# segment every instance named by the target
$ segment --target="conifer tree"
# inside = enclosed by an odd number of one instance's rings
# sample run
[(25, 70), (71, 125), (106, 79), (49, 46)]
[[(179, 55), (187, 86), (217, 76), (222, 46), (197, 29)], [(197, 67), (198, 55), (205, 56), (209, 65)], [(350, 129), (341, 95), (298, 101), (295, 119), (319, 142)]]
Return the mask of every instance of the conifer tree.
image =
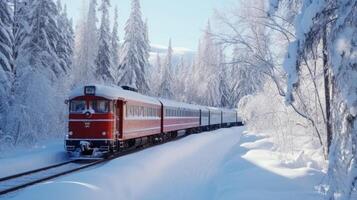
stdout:
[(118, 72), (117, 73), (117, 69), (119, 66), (119, 44), (118, 27), (118, 9), (116, 5), (114, 12), (114, 22), (111, 39), (111, 52), (113, 69), (115, 69), (113, 74), (114, 78), (117, 78)]
[(172, 54), (173, 52), (171, 43), (171, 39), (170, 38), (166, 57), (165, 62), (161, 71), (162, 73), (161, 83), (159, 89), (159, 96), (165, 98), (172, 99), (173, 96), (172, 89), (171, 85), (173, 80), (172, 77), (171, 73), (172, 69)]
[(131, 13), (126, 23), (125, 30), (124, 44), (123, 45), (120, 65), (119, 70), (120, 75), (118, 85), (128, 85), (132, 87), (137, 88), (139, 92), (145, 93), (149, 93), (149, 89), (147, 81), (146, 72), (148, 65), (148, 54), (149, 46), (146, 32), (147, 30), (142, 19), (141, 13), (141, 9), (139, 0), (132, 0), (131, 7), (132, 5)]
[(107, 83), (114, 83), (114, 80), (112, 66), (112, 53), (110, 49), (111, 49), (111, 40), (109, 22), (109, 14), (110, 0), (102, 0), (102, 3), (99, 9), (102, 13), (101, 24), (99, 31), (99, 42), (98, 53), (96, 59), (96, 72), (97, 76), (99, 76), (101, 80)]

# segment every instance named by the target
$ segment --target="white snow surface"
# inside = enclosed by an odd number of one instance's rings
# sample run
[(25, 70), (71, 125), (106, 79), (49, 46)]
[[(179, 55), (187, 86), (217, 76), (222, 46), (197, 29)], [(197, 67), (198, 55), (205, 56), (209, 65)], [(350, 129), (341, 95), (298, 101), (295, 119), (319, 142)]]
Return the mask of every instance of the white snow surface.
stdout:
[(44, 142), (35, 146), (31, 148), (20, 148), (12, 152), (7, 154), (0, 157), (0, 178), (27, 171), (36, 169), (63, 162), (68, 160), (67, 154), (64, 150), (64, 141), (65, 140), (61, 139), (45, 142)]
[(151, 148), (119, 158), (102, 165), (27, 188), (18, 192), (3, 197), (6, 199), (21, 200), (25, 199), (48, 200), (76, 199), (81, 200), (99, 199), (103, 200), (110, 199), (151, 199), (155, 200), (166, 199), (241, 199), (247, 200), (294, 199), (322, 199), (321, 195), (315, 192), (314, 186), (319, 184), (324, 174), (318, 170), (308, 167), (288, 167), (280, 163), (277, 155), (272, 149), (272, 144), (269, 139), (257, 134), (248, 134), (244, 132), (244, 127), (235, 127), (228, 129), (222, 129), (189, 136), (179, 140)]

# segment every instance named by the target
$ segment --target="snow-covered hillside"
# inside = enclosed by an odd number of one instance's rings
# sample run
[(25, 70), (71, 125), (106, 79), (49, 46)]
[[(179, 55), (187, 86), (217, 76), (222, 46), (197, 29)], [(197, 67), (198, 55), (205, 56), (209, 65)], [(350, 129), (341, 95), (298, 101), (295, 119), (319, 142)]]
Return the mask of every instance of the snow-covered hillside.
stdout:
[(27, 188), (22, 191), (4, 197), (4, 199), (20, 200), (25, 199), (47, 200), (52, 199), (124, 199), (156, 199), (241, 199), (248, 200), (293, 199), (320, 199), (321, 195), (315, 191), (314, 186), (318, 185), (324, 173), (309, 166), (303, 167), (290, 167), (280, 163), (278, 154), (272, 151), (272, 144), (268, 138), (258, 134), (247, 134), (244, 127), (235, 127), (228, 129), (223, 129), (190, 136), (179, 140), (144, 150), (140, 152), (119, 158), (99, 166)]
[[(194, 58), (196, 52), (193, 50), (187, 48), (179, 47), (173, 47), (172, 63), (174, 67), (175, 66), (179, 63), (181, 58), (184, 57), (186, 61), (187, 62), (192, 62)], [(156, 61), (157, 55), (158, 54), (163, 58), (165, 58), (167, 51), (167, 46), (155, 44), (151, 44), (151, 48), (149, 60), (152, 65), (156, 65)]]

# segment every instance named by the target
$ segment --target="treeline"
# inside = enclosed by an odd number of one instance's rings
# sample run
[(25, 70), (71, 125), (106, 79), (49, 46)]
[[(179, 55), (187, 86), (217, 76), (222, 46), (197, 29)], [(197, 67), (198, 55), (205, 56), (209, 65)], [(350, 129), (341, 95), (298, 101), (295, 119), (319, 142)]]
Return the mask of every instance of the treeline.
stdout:
[[(151, 70), (150, 71), (149, 82), (151, 86), (151, 94), (153, 95), (175, 100), (203, 105), (212, 106), (232, 108), (236, 107), (240, 98), (247, 94), (251, 94), (255, 90), (253, 84), (250, 91), (241, 91), (237, 89), (243, 84), (251, 84), (248, 79), (246, 83), (244, 77), (238, 78), (240, 69), (231, 64), (233, 56), (239, 53), (238, 51), (230, 52), (225, 51), (224, 45), (219, 43), (216, 39), (211, 28), (210, 22), (208, 22), (199, 41), (197, 50), (192, 59), (188, 56), (182, 56), (179, 62), (173, 63), (173, 50), (170, 38), (166, 55), (157, 54)], [(233, 54), (227, 58), (228, 54)]]

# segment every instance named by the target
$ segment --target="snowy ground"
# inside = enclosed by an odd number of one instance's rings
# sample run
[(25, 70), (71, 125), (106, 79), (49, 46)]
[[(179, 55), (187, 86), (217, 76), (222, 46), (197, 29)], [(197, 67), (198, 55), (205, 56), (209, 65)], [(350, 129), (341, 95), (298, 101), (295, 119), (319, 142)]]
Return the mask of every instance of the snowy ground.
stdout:
[(244, 127), (234, 127), (236, 128), (225, 129), (189, 136), (177, 141), (155, 147), (111, 161), (103, 165), (28, 188), (2, 198), (7, 199), (21, 200), (26, 199), (46, 200), (51, 199), (127, 199), (156, 199), (241, 199), (245, 200), (294, 199), (323, 199), (313, 188), (320, 183), (324, 174), (318, 170), (309, 167), (291, 168), (281, 164), (276, 153), (271, 150), (272, 145), (267, 138), (251, 134), (243, 134)]
[(32, 148), (21, 148), (17, 150), (10, 153), (6, 153), (6, 155), (1, 155), (0, 160), (0, 177), (4, 177), (18, 173), (36, 169), (58, 163), (68, 160), (67, 154), (64, 151), (64, 147), (63, 138), (58, 140), (52, 141), (47, 143), (39, 144)]

